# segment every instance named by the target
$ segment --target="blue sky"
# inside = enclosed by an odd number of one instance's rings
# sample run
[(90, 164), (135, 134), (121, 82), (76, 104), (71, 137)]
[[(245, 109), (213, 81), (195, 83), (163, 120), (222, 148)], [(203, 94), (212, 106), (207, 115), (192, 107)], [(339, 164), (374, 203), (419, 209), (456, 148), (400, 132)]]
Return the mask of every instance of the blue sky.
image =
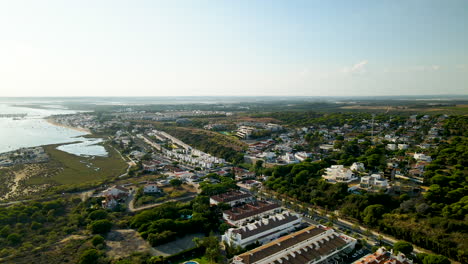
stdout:
[(94, 96), (239, 95), (375, 95), (468, 94), (468, 1), (461, 0), (435, 1), (428, 0), (374, 1), (277, 1), (273, 0), (201, 1), (103, 1), (28, 1), (0, 1), (0, 96)]

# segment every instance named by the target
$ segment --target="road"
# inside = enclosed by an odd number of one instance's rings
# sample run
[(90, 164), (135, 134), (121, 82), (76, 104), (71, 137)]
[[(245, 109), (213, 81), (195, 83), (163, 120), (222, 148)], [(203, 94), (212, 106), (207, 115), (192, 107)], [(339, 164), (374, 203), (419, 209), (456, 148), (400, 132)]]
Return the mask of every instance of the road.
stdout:
[(151, 204), (136, 208), (134, 206), (135, 197), (134, 196), (134, 191), (132, 191), (126, 201), (127, 209), (130, 212), (137, 212), (143, 210), (148, 209), (159, 206), (165, 203), (170, 202), (187, 201), (191, 200), (195, 198), (197, 194), (181, 197), (176, 198), (163, 201), (163, 202)]
[[(384, 244), (392, 245), (399, 240), (391, 236), (371, 230), (356, 223), (351, 222), (345, 219), (334, 216), (327, 214), (326, 216), (322, 215), (318, 212), (312, 208), (308, 208), (308, 212), (312, 211), (312, 215), (304, 212), (295, 210), (290, 204), (285, 204), (284, 202), (269, 196), (261, 195), (259, 192), (257, 195), (261, 196), (269, 200), (277, 203), (288, 209), (300, 214), (304, 215), (303, 219), (307, 222), (315, 225), (319, 224), (318, 221), (322, 220), (326, 222), (332, 222), (334, 226), (339, 229), (349, 230), (351, 232), (356, 233), (360, 235), (365, 238), (369, 242), (371, 242), (376, 245), (383, 243)], [(435, 254), (428, 250), (413, 245), (415, 253), (428, 253)], [(330, 220), (334, 217), (334, 221)]]

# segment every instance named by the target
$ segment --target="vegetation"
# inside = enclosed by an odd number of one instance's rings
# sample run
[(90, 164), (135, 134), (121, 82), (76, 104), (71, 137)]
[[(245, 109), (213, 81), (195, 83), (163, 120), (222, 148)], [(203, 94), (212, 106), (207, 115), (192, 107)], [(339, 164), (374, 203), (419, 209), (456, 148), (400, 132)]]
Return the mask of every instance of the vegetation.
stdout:
[[(87, 228), (96, 233), (104, 233), (108, 231), (112, 223), (117, 223), (117, 219), (122, 219), (123, 215), (116, 212), (110, 213), (100, 209), (100, 199), (92, 198), (84, 202), (77, 198), (72, 199), (60, 199), (42, 202), (31, 202), (21, 205), (16, 205), (8, 207), (0, 207), (0, 260), (9, 263), (60, 263), (68, 262), (73, 263), (98, 263), (93, 261), (105, 259), (103, 252), (104, 237), (100, 235), (91, 236)], [(76, 239), (69, 235), (76, 235)]]
[(158, 126), (158, 128), (168, 133), (193, 147), (217, 157), (222, 158), (230, 162), (237, 163), (243, 162), (243, 155), (240, 151), (245, 149), (246, 145), (235, 137), (228, 136), (215, 132), (192, 128), (176, 127), (167, 125), (165, 126)]
[[(348, 193), (346, 184), (330, 184), (321, 179), (322, 169), (330, 165), (331, 159), (311, 163), (307, 162), (293, 165), (279, 166), (272, 169), (264, 169), (264, 173), (272, 176), (265, 183), (266, 187), (278, 193), (306, 203), (328, 209), (339, 209), (342, 216), (353, 218), (366, 226), (378, 229), (386, 233), (462, 262), (468, 262), (467, 242), (466, 238), (468, 231), (468, 191), (467, 181), (468, 171), (468, 140), (464, 135), (468, 119), (464, 117), (452, 117), (444, 124), (446, 140), (439, 143), (438, 148), (431, 153), (433, 160), (426, 168), (425, 178), (429, 186), (426, 193), (422, 196), (410, 197), (406, 195), (396, 196), (380, 193)], [(381, 146), (376, 146), (365, 151), (361, 157), (369, 159), (374, 155), (388, 155)], [(410, 250), (404, 247), (400, 250)], [(374, 164), (370, 161), (367, 165)], [(378, 162), (373, 165), (378, 167)]]
[(45, 146), (46, 151), (50, 156), (51, 160), (48, 164), (49, 169), (54, 172), (46, 175), (48, 177), (41, 177), (39, 176), (30, 178), (27, 182), (28, 185), (45, 184), (63, 184), (68, 185), (81, 184), (85, 182), (94, 182), (118, 176), (124, 173), (127, 167), (127, 165), (113, 148), (106, 148), (109, 154), (109, 157), (95, 157), (91, 158), (87, 157), (82, 157), (67, 153), (56, 149), (56, 145)]
[(203, 232), (208, 234), (212, 230), (218, 230), (220, 213), (216, 207), (209, 207), (209, 198), (206, 196), (199, 196), (190, 203), (166, 203), (158, 207), (139, 213), (132, 218), (130, 222), (130, 227), (137, 229), (141, 236), (154, 246), (166, 243), (183, 236), (187, 234)]

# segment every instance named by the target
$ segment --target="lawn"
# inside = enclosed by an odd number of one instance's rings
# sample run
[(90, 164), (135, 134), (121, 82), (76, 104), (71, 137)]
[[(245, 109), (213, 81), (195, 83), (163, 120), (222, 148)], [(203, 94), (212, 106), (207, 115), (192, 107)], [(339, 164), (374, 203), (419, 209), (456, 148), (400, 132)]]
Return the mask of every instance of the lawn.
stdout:
[(49, 145), (44, 147), (51, 159), (48, 165), (52, 173), (49, 175), (44, 175), (32, 177), (28, 180), (27, 184), (42, 184), (49, 183), (62, 185), (63, 184), (78, 184), (86, 182), (99, 181), (109, 178), (118, 176), (124, 173), (128, 165), (122, 160), (120, 156), (113, 148), (105, 146), (109, 154), (108, 157), (82, 157), (67, 153), (56, 149), (57, 145)]

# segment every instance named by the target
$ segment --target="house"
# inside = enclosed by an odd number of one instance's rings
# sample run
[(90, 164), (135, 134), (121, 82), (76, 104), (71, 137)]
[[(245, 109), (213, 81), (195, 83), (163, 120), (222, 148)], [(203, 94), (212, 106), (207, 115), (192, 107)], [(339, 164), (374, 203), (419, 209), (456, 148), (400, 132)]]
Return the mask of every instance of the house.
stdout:
[(236, 247), (239, 246), (244, 248), (249, 245), (258, 242), (262, 244), (278, 238), (279, 237), (292, 231), (301, 224), (301, 217), (298, 215), (285, 210), (284, 212), (266, 217), (238, 228), (231, 228), (226, 231), (222, 237), (222, 241), (225, 241), (228, 245)]
[(107, 195), (103, 201), (101, 203), (103, 208), (111, 210), (115, 208), (118, 204), (117, 200), (111, 195)]
[(292, 164), (300, 162), (295, 158), (295, 156), (293, 154), (289, 153), (285, 153), (281, 158), (286, 164)]
[(397, 145), (395, 144), (387, 144), (386, 147), (386, 149), (393, 151), (395, 151), (397, 149)]
[(175, 177), (176, 177), (182, 180), (185, 180), (195, 175), (193, 174), (195, 173), (188, 172), (190, 171), (179, 171), (181, 172), (176, 172), (174, 173)]
[(242, 179), (255, 177), (255, 173), (242, 168), (236, 167), (235, 167), (231, 170), (234, 172), (236, 180), (242, 180)]
[(321, 226), (310, 226), (292, 234), (282, 237), (262, 246), (249, 251), (234, 257), (231, 264), (249, 264), (272, 263), (276, 264), (283, 263), (304, 264), (327, 263), (335, 263), (327, 261), (334, 257), (342, 253), (348, 253), (353, 250), (356, 244), (356, 239), (337, 232), (332, 229)]
[(350, 170), (355, 171), (364, 171), (365, 169), (365, 167), (363, 163), (358, 162), (354, 162), (350, 168)]
[(387, 180), (383, 178), (380, 174), (373, 174), (369, 176), (365, 176), (361, 178), (360, 186), (361, 188), (372, 189), (387, 189), (389, 184)]
[(384, 247), (380, 247), (375, 253), (367, 255), (356, 261), (352, 263), (355, 264), (372, 264), (376, 263), (387, 264), (411, 264), (414, 262), (410, 259), (406, 258), (406, 256), (402, 253), (401, 252), (397, 254), (398, 255), (393, 254), (393, 250), (387, 251)]
[(401, 150), (405, 150), (409, 148), (409, 145), (407, 144), (398, 144), (398, 149)]
[(158, 161), (149, 161), (147, 162), (143, 162), (142, 165), (143, 166), (143, 170), (147, 171), (152, 172), (156, 171), (160, 165), (160, 162)]
[(129, 195), (130, 191), (128, 189), (118, 185), (116, 185), (114, 186), (109, 188), (104, 191), (103, 192), (103, 196), (111, 196), (115, 198), (119, 198), (126, 197)]
[(331, 167), (326, 169), (325, 173), (327, 174), (321, 176), (323, 177), (323, 178), (330, 182), (350, 182), (356, 179), (357, 179), (351, 169), (346, 168), (345, 169), (343, 165), (332, 165)]
[(252, 202), (254, 199), (252, 195), (248, 193), (235, 190), (226, 193), (215, 195), (210, 197), (210, 204), (215, 205), (221, 203), (226, 203), (230, 205), (230, 206), (234, 206), (239, 204), (248, 202)]
[(311, 158), (312, 156), (312, 154), (307, 152), (298, 152), (294, 154), (294, 157), (298, 160), (302, 162), (303, 161), (307, 159), (307, 158)]
[(157, 185), (156, 183), (149, 183), (144, 186), (143, 191), (145, 193), (160, 193), (161, 191)]
[(421, 161), (425, 161), (430, 162), (432, 161), (431, 156), (426, 156), (425, 154), (421, 153), (415, 153), (413, 157), (414, 157), (414, 159)]
[(240, 225), (246, 223), (250, 221), (259, 219), (264, 216), (279, 212), (281, 211), (280, 205), (273, 203), (261, 201), (257, 201), (250, 203), (244, 205), (227, 210), (223, 212), (223, 219), (228, 223), (232, 225)]
[(236, 134), (239, 138), (244, 139), (248, 139), (253, 132), (257, 130), (256, 129), (252, 127), (244, 126), (240, 126), (237, 130)]

